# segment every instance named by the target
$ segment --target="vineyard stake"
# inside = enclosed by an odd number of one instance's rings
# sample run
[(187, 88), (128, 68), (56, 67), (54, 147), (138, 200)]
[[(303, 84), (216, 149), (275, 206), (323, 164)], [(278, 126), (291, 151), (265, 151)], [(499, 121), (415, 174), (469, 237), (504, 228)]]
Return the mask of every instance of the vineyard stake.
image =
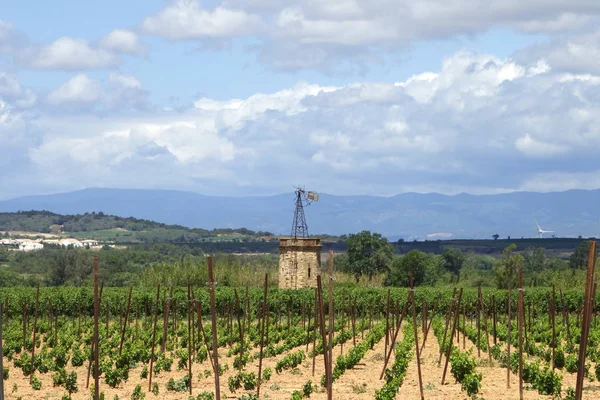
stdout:
[(477, 313), (477, 317), (476, 321), (477, 329), (477, 353), (478, 357), (480, 357), (481, 335), (481, 302), (480, 298), (481, 294), (481, 288), (482, 287), (478, 286), (478, 294)]
[[(523, 399), (523, 336), (524, 314), (523, 284), (522, 269), (523, 268), (519, 268), (518, 283), (519, 286), (518, 291), (519, 296), (518, 299), (518, 334), (519, 356), (519, 395), (521, 400)], [(510, 365), (510, 358), (509, 363)]]
[(242, 326), (241, 317), (239, 311), (239, 307), (240, 307), (238, 294), (237, 289), (234, 289), (235, 297), (235, 312), (237, 319), (239, 338), (240, 336), (240, 356), (241, 358), (244, 354), (244, 334)]
[(390, 346), (388, 350), (385, 355), (385, 359), (383, 368), (379, 380), (383, 379), (384, 373), (387, 366), (389, 362), (391, 356), (392, 350), (397, 339), (397, 336), (399, 332), (402, 321), (406, 313), (408, 305), (411, 299), (411, 292), (409, 290), (408, 295), (403, 307), (402, 312), (397, 324), (398, 328), (396, 330)]
[(108, 301), (106, 303), (106, 336), (108, 339), (109, 335), (109, 326), (110, 310), (110, 305)]
[(3, 326), (3, 310), (4, 306), (0, 301), (0, 400), (4, 400), (4, 375), (3, 370), (4, 372), (3, 365), (3, 348), (2, 344), (3, 338), (3, 334), (2, 330)]
[[(312, 377), (315, 373), (316, 355), (316, 339), (317, 329), (320, 329), (320, 321), (319, 306), (319, 302), (317, 288), (315, 288), (314, 320), (313, 333), (313, 337), (312, 356), (313, 360), (312, 365)], [(317, 323), (319, 323), (319, 328), (317, 327)], [(308, 344), (307, 347), (308, 350)]]
[(36, 343), (37, 320), (38, 312), (39, 298), (39, 294), (40, 286), (38, 282), (36, 294), (36, 299), (34, 315), (33, 331), (32, 352), (31, 359), (30, 380), (30, 384), (33, 378), (33, 374), (35, 370), (34, 358)]
[[(453, 320), (452, 330), (450, 338), (453, 337), (457, 322), (459, 314), (460, 307), (463, 291), (460, 287), (455, 313)], [(453, 344), (451, 339), (448, 345), (446, 353), (446, 357), (444, 369), (442, 378), (441, 385), (444, 385), (448, 365), (451, 351)]]
[(493, 342), (495, 346), (497, 343), (497, 325), (496, 306), (495, 297), (496, 296), (492, 295), (492, 302), (493, 322)]
[(127, 305), (125, 315), (123, 327), (122, 332), (119, 349), (119, 355), (121, 355), (124, 339), (125, 334), (128, 323), (129, 314), (130, 310), (130, 306), (132, 293), (132, 286), (130, 286)]
[(343, 355), (343, 347), (344, 327), (344, 322), (345, 324), (344, 316), (344, 312), (345, 294), (345, 290), (343, 287), (342, 291), (342, 295), (341, 308), (340, 313), (341, 311), (341, 320), (342, 318), (341, 326), (341, 334), (342, 340), (340, 343), (340, 354)]
[(154, 357), (155, 351), (156, 329), (157, 322), (158, 316), (158, 311), (160, 304), (160, 284), (157, 285), (156, 303), (155, 312), (153, 322), (153, 327), (151, 345), (150, 367), (149, 372), (149, 382), (148, 389), (150, 392), (151, 387), (153, 372)]
[(508, 362), (507, 369), (507, 389), (510, 389), (510, 377), (511, 371), (510, 371), (511, 337), (511, 289), (509, 284), (508, 293), (508, 305), (507, 303), (508, 311), (508, 323), (507, 328), (508, 326), (507, 335), (507, 358)]
[[(467, 349), (466, 348), (466, 336), (465, 331), (466, 333), (466, 307), (464, 303), (463, 306), (463, 316), (462, 320), (463, 332), (463, 338), (462, 336), (463, 342), (463, 350)], [(458, 345), (460, 345), (459, 343)]]
[(389, 317), (390, 297), (390, 290), (388, 287), (387, 295), (387, 299), (385, 311), (385, 317), (386, 321), (385, 330), (386, 334), (385, 338), (384, 353), (384, 357), (387, 353), (389, 341)]
[(555, 303), (556, 301), (555, 290), (555, 286), (553, 283), (552, 288), (552, 299), (551, 306), (552, 328), (552, 358), (551, 360), (552, 368), (553, 372), (555, 368), (555, 354), (556, 340), (555, 317), (556, 307)]
[(138, 337), (138, 327), (139, 309), (139, 301), (140, 300), (136, 299), (136, 303), (135, 320), (135, 339), (134, 339), (137, 343)]
[(333, 350), (332, 346), (333, 340), (333, 334), (335, 329), (334, 320), (333, 295), (333, 250), (329, 249), (329, 282), (328, 287), (329, 305), (328, 309), (329, 319), (328, 330), (329, 336), (327, 346), (329, 354), (328, 359), (328, 367), (329, 371), (328, 378), (328, 385), (327, 389), (328, 393), (328, 400), (332, 400), (332, 387), (333, 379), (332, 381)]
[(94, 255), (93, 270), (94, 292), (94, 323), (93, 342), (92, 347), (94, 350), (94, 400), (99, 400), (99, 335), (98, 322), (100, 310), (100, 306), (98, 290), (98, 257)]
[[(491, 363), (492, 359), (491, 354), (489, 338), (488, 325), (488, 316), (483, 302), (483, 298), (481, 290), (481, 286), (479, 286), (478, 289), (478, 293), (481, 313), (483, 314), (484, 322), (484, 333), (485, 333), (487, 349), (488, 357), (489, 362)], [(465, 333), (463, 331), (463, 338)]]
[[(308, 319), (306, 330), (306, 348), (305, 352), (308, 353), (309, 346), (310, 340), (310, 324), (311, 320), (310, 315), (309, 313), (307, 320)], [(316, 296), (316, 287), (315, 289), (315, 298)]]
[(215, 300), (215, 287), (216, 283), (213, 276), (213, 267), (212, 256), (208, 256), (209, 292), (210, 297), (211, 317), (212, 334), (213, 350), (213, 356), (215, 371), (215, 399), (220, 400), (220, 386), (219, 367), (218, 352), (217, 329), (216, 319)]
[[(327, 337), (325, 329), (324, 314), (324, 306), (323, 301), (322, 288), (321, 275), (317, 275), (318, 303), (319, 301), (320, 316), (319, 321), (322, 338), (325, 371), (327, 384), (329, 385), (329, 365), (328, 358), (329, 354), (326, 348), (327, 344)], [(328, 400), (332, 400), (329, 388), (328, 389)]]
[(356, 295), (353, 302), (352, 311), (352, 321), (353, 341), (353, 346), (356, 346)]
[(587, 349), (590, 322), (591, 310), (593, 295), (593, 288), (594, 272), (596, 253), (596, 241), (590, 241), (589, 246), (586, 280), (583, 319), (581, 329), (581, 337), (579, 349), (579, 355), (576, 388), (576, 400), (582, 400), (583, 381), (585, 369), (586, 347)]
[[(169, 298), (164, 300), (163, 311), (163, 333), (161, 342), (160, 353), (164, 353), (166, 350), (166, 344), (168, 333), (168, 326), (170, 311), (171, 307), (173, 290), (173, 286), (170, 286)], [(166, 291), (165, 294), (166, 296)]]
[(440, 367), (443, 354), (443, 349), (445, 345), (446, 341), (449, 324), (453, 309), (455, 300), (456, 291), (457, 291), (456, 287), (455, 287), (452, 295), (447, 313), (444, 334), (442, 343), (440, 347), (438, 363), (438, 367)]
[(189, 388), (189, 394), (192, 395), (192, 382), (193, 384), (192, 375), (192, 353), (193, 349), (191, 333), (192, 331), (191, 302), (192, 301), (191, 296), (191, 285), (192, 284), (188, 283), (187, 304), (187, 312), (188, 334), (188, 366)]
[(269, 313), (269, 309), (267, 303), (268, 277), (268, 273), (265, 273), (264, 288), (263, 294), (262, 311), (262, 321), (260, 329), (260, 341), (259, 362), (259, 366), (257, 386), (257, 398), (260, 398), (260, 388), (262, 381), (262, 365), (264, 342), (264, 338), (265, 324), (268, 330), (268, 323), (267, 314)]
[(413, 285), (412, 273), (410, 273), (410, 278), (411, 286), (410, 290), (412, 302), (413, 325), (414, 331), (415, 347), (417, 362), (419, 384), (421, 400), (424, 400), (424, 396), (422, 378), (421, 372), (420, 353), (417, 326), (416, 307), (414, 286)]

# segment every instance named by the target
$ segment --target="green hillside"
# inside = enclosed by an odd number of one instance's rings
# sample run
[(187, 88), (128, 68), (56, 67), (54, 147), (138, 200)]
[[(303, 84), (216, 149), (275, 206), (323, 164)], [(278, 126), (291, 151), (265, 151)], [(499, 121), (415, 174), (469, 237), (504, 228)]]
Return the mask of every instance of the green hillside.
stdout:
[(126, 218), (105, 214), (101, 212), (70, 215), (63, 215), (45, 211), (25, 211), (13, 213), (0, 213), (0, 231), (15, 231), (33, 233), (55, 234), (63, 236), (119, 242), (136, 243), (191, 243), (233, 241), (265, 241), (273, 238), (273, 234), (269, 232), (255, 232), (245, 228), (233, 229), (220, 229), (208, 230), (197, 228), (193, 229), (177, 225), (169, 225), (152, 221), (130, 217)]

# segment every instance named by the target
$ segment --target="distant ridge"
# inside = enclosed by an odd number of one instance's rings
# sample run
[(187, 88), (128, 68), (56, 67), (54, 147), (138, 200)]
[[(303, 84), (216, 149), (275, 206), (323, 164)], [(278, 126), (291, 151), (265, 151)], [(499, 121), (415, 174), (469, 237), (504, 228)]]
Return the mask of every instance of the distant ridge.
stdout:
[[(532, 237), (537, 235), (535, 220), (545, 229), (552, 229), (559, 237), (595, 236), (600, 234), (600, 190), (571, 190), (551, 193), (519, 192), (491, 195), (474, 195), (462, 193), (456, 195), (405, 193), (390, 197), (321, 195), (319, 203), (306, 208), (306, 213), (310, 234), (324, 233), (337, 235), (367, 230), (379, 232), (390, 238), (419, 239), (454, 238), (490, 238), (496, 233), (502, 238)], [(293, 193), (259, 197), (240, 197), (208, 196), (186, 191), (139, 189), (106, 189), (94, 188), (58, 194), (21, 197), (0, 202), (0, 212), (46, 210), (62, 214), (75, 214), (95, 211), (125, 217), (133, 217), (194, 228), (210, 229), (243, 227), (256, 231), (268, 231), (278, 234), (287, 234), (291, 227), (294, 203)]]

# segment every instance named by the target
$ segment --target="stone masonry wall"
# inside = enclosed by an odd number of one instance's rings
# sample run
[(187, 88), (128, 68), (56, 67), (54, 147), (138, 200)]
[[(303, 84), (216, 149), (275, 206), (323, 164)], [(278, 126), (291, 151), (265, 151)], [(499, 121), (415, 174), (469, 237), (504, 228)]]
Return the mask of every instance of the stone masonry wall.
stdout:
[[(279, 274), (279, 288), (287, 288), (291, 289), (302, 288), (312, 288), (317, 286), (316, 276), (320, 273), (321, 251), (321, 244), (317, 242), (319, 244), (308, 246), (285, 244), (280, 247)], [(293, 243), (297, 245), (303, 243)]]

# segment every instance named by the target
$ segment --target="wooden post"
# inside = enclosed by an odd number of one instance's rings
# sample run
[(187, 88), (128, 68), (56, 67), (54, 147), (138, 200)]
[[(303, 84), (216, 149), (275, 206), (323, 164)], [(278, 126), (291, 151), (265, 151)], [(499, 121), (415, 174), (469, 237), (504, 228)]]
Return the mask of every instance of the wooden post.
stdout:
[(329, 318), (328, 331), (329, 335), (328, 340), (327, 347), (329, 355), (328, 358), (328, 387), (327, 385), (328, 400), (332, 400), (332, 386), (333, 382), (332, 375), (332, 367), (333, 349), (332, 351), (333, 334), (335, 329), (334, 322), (333, 295), (333, 250), (329, 249), (329, 275), (328, 279), (329, 283), (328, 287), (329, 305), (328, 309), (329, 313)]
[(384, 357), (387, 353), (389, 341), (389, 318), (390, 298), (390, 290), (388, 287), (387, 295), (387, 299), (385, 311), (385, 318), (386, 322), (385, 331), (385, 338), (384, 353)]
[[(330, 380), (329, 377), (329, 360), (328, 362), (329, 353), (327, 350), (327, 337), (325, 329), (324, 316), (324, 308), (323, 301), (322, 288), (321, 275), (317, 275), (317, 286), (320, 315), (319, 321), (322, 338), (325, 371), (326, 377), (326, 381), (329, 385)], [(329, 395), (329, 388), (328, 391), (328, 400), (333, 400)]]
[(192, 354), (193, 350), (192, 339), (192, 311), (191, 313), (192, 306), (191, 285), (192, 284), (188, 283), (187, 302), (187, 313), (188, 335), (188, 341), (187, 345), (188, 349), (188, 367), (189, 389), (189, 393), (191, 396), (192, 392), (193, 381), (192, 376)]
[[(460, 287), (457, 303), (455, 310), (450, 339), (453, 337), (457, 322), (459, 314), (460, 307), (463, 291)], [(453, 344), (451, 339), (446, 351), (446, 357), (444, 369), (441, 384), (444, 385), (446, 373)]]
[(260, 343), (259, 362), (259, 366), (257, 386), (257, 398), (261, 397), (260, 396), (260, 388), (262, 381), (262, 365), (264, 342), (264, 335), (265, 327), (268, 323), (267, 315), (269, 312), (269, 308), (267, 302), (268, 277), (268, 273), (265, 273), (264, 287), (262, 309), (262, 321), (260, 329)]
[(399, 333), (401, 324), (407, 310), (408, 305), (411, 300), (411, 296), (412, 292), (409, 291), (400, 317), (397, 323), (398, 329), (396, 329), (390, 346), (385, 356), (384, 366), (383, 367), (380, 376), (380, 381), (383, 377), (390, 358), (395, 342), (396, 342), (398, 333)]
[(356, 346), (356, 295), (353, 302), (352, 311), (352, 322), (353, 340), (353, 346)]
[(497, 343), (497, 322), (496, 309), (495, 296), (492, 296), (492, 302), (493, 322), (493, 342), (495, 346)]
[[(482, 302), (478, 301), (477, 306), (477, 315), (476, 319), (477, 331), (477, 353), (478, 357), (480, 357), (481, 335), (481, 303)], [(481, 286), (478, 286), (478, 300), (480, 300), (481, 292)]]
[(163, 333), (161, 343), (160, 352), (163, 353), (166, 351), (166, 344), (168, 333), (168, 325), (170, 312), (172, 301), (173, 288), (171, 285), (169, 293), (169, 298), (164, 300), (163, 311)]
[(519, 291), (518, 304), (518, 334), (519, 356), (519, 395), (521, 400), (523, 399), (523, 336), (524, 314), (523, 282), (522, 272), (522, 268), (519, 268), (519, 275), (518, 282), (519, 286), (518, 293)]
[(216, 319), (215, 300), (215, 288), (216, 282), (214, 281), (212, 256), (208, 256), (209, 293), (210, 297), (211, 316), (212, 338), (213, 356), (215, 371), (215, 399), (220, 400), (220, 384), (219, 367), (218, 352), (217, 329)]
[(511, 372), (510, 367), (511, 343), (511, 289), (509, 285), (508, 292), (508, 305), (507, 303), (508, 310), (507, 341), (507, 355), (508, 359), (507, 364), (507, 388), (510, 389), (510, 376)]
[(581, 329), (581, 337), (579, 349), (579, 355), (577, 376), (576, 385), (576, 400), (581, 400), (582, 398), (583, 382), (585, 370), (586, 349), (587, 349), (590, 322), (591, 310), (593, 302), (594, 273), (596, 254), (596, 241), (590, 241), (589, 246), (585, 292), (583, 317)]
[[(315, 293), (314, 316), (313, 338), (312, 353), (312, 376), (316, 375), (315, 374), (316, 356), (316, 338), (317, 330), (320, 329), (320, 323), (319, 304), (319, 300), (317, 288), (315, 288)], [(319, 323), (319, 327), (317, 327), (317, 323)]]
[(37, 322), (38, 312), (39, 298), (39, 294), (40, 286), (38, 282), (36, 294), (36, 299), (34, 315), (33, 331), (32, 348), (31, 362), (30, 379), (30, 383), (31, 383), (35, 369), (34, 359), (36, 344)]
[(2, 333), (3, 325), (3, 310), (4, 306), (0, 301), (0, 400), (4, 400), (4, 384), (3, 361), (3, 344), (2, 346), (3, 338), (3, 331)]
[(100, 305), (98, 289), (98, 257), (94, 256), (93, 268), (94, 300), (94, 327), (93, 338), (94, 358), (94, 400), (99, 400), (99, 335), (98, 322), (100, 310)]
[(552, 324), (552, 342), (551, 346), (552, 350), (551, 359), (552, 370), (556, 369), (555, 368), (555, 356), (556, 340), (555, 317), (555, 312), (556, 308), (555, 304), (556, 300), (555, 291), (555, 286), (553, 283), (552, 288), (552, 292), (551, 311), (550, 309)]
[[(342, 297), (340, 313), (342, 322), (341, 323), (341, 335), (343, 339), (344, 333), (344, 315), (345, 295), (345, 289), (342, 289)], [(343, 355), (343, 342), (344, 341), (340, 342), (340, 354)]]
[(417, 365), (419, 382), (420, 394), (421, 400), (424, 400), (424, 396), (421, 369), (420, 354), (417, 325), (415, 295), (413, 283), (412, 273), (410, 273), (410, 289), (412, 305), (413, 321), (415, 348), (417, 360)]
[(441, 366), (441, 362), (443, 354), (443, 349), (445, 345), (446, 341), (449, 324), (452, 313), (454, 306), (456, 291), (456, 286), (453, 291), (452, 298), (451, 298), (449, 307), (447, 312), (445, 328), (444, 333), (443, 340), (441, 344), (440, 349), (438, 361), (438, 367)]
[(124, 338), (128, 324), (128, 320), (129, 316), (131, 299), (132, 293), (132, 286), (130, 286), (127, 305), (125, 315), (123, 327), (122, 332), (119, 349), (119, 355), (121, 355), (124, 339)]
[(151, 347), (150, 365), (149, 374), (149, 382), (148, 389), (150, 392), (151, 387), (153, 372), (154, 359), (155, 349), (156, 334), (156, 330), (158, 315), (158, 311), (160, 304), (160, 285), (161, 284), (157, 285), (156, 304), (154, 317), (152, 334)]
[(566, 327), (567, 339), (567, 341), (570, 345), (572, 342), (570, 329), (569, 318), (569, 314), (563, 296), (562, 289), (559, 290), (562, 305), (563, 315), (564, 320)]

